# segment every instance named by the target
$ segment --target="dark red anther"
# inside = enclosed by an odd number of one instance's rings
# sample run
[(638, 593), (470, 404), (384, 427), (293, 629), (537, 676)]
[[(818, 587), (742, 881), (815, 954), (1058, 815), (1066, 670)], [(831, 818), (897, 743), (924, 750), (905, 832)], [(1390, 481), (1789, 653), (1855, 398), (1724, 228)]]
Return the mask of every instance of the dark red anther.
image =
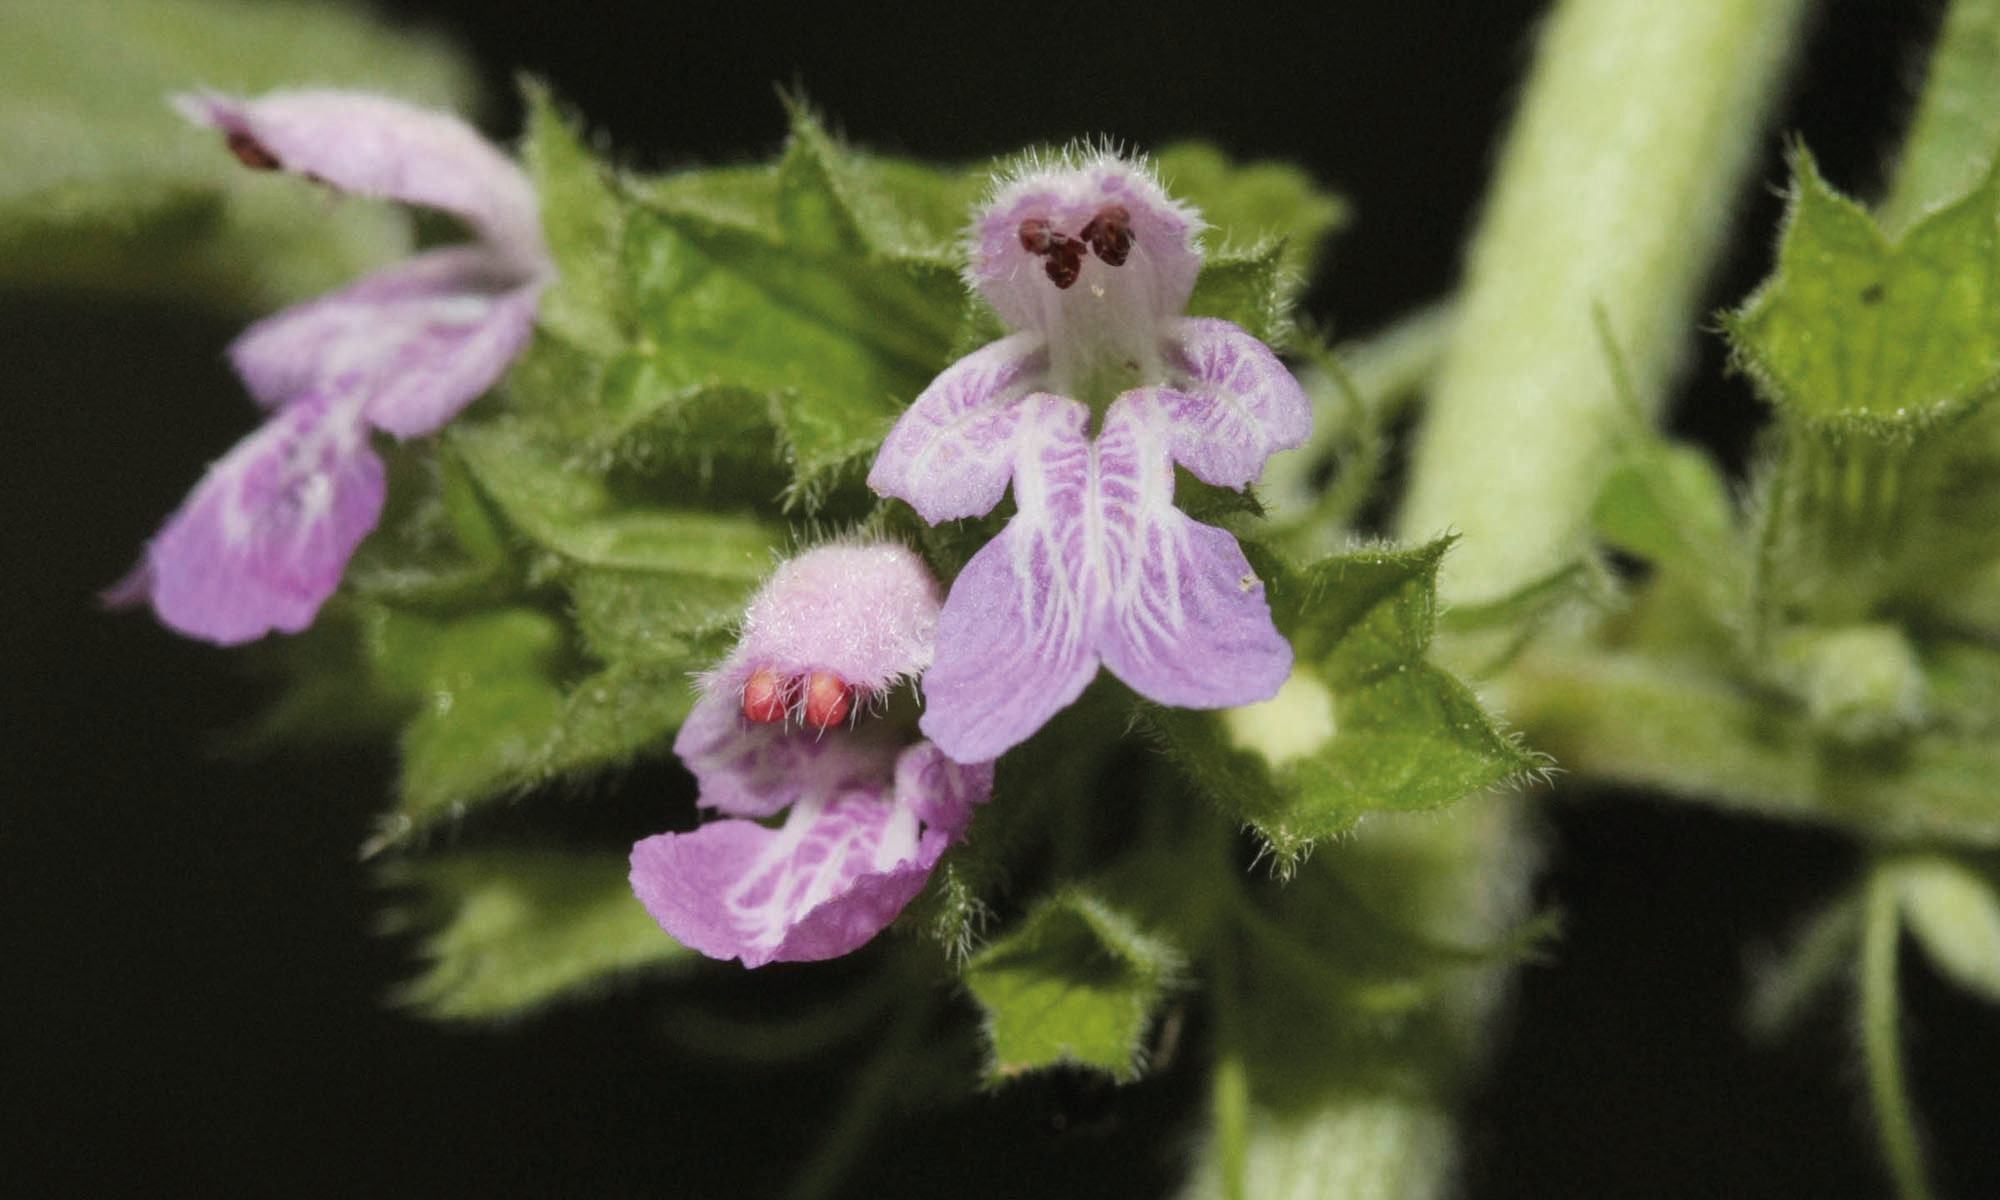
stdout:
[(1079, 276), (1086, 247), (1084, 242), (1054, 229), (1046, 218), (1030, 218), (1021, 222), (1017, 233), (1024, 251), (1045, 258), (1044, 269), (1049, 279), (1060, 289), (1066, 289), (1074, 284)]
[(1062, 236), (1054, 233), (1047, 219), (1041, 218), (1031, 218), (1021, 222), (1018, 231), (1018, 235), (1022, 248), (1029, 253), (1040, 256), (1048, 253), (1053, 243), (1052, 239)]
[(1045, 272), (1058, 289), (1067, 289), (1077, 281), (1081, 270), (1084, 252), (1084, 244), (1078, 240), (1056, 233), (1057, 240), (1046, 255)]
[(1113, 267), (1122, 266), (1126, 261), (1133, 243), (1129, 211), (1122, 206), (1113, 205), (1100, 210), (1083, 228), (1079, 236), (1103, 262)]
[(238, 130), (231, 130), (226, 133), (226, 145), (230, 152), (245, 166), (258, 170), (275, 170), (281, 167), (281, 161), (265, 145), (248, 133)]
[(770, 667), (756, 669), (745, 683), (742, 708), (745, 718), (752, 722), (762, 724), (775, 724), (783, 721), (787, 714), (787, 681)]
[(840, 724), (846, 720), (851, 710), (853, 693), (838, 676), (826, 671), (814, 671), (809, 674), (805, 682), (804, 717), (806, 725), (823, 730)]

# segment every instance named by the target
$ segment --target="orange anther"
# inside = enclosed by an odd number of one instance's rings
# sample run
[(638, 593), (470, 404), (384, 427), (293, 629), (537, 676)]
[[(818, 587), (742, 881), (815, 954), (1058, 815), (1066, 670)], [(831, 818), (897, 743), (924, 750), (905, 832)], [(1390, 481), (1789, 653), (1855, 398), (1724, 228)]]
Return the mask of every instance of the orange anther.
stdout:
[(762, 724), (774, 724), (783, 721), (787, 714), (786, 681), (771, 668), (765, 667), (754, 670), (744, 686), (742, 706), (744, 715), (749, 721)]

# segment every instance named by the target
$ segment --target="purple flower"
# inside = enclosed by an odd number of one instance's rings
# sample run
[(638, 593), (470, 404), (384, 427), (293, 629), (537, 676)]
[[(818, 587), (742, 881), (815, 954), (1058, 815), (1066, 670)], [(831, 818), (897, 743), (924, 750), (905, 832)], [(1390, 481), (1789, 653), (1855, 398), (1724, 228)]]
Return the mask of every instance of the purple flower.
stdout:
[(1270, 454), (1302, 444), (1310, 430), (1310, 404), (1295, 380), (1264, 344), (1231, 322), (1182, 316), (1200, 268), (1198, 215), (1170, 199), (1148, 172), (1114, 155), (1100, 154), (1027, 172), (1004, 183), (970, 230), (968, 279), (1016, 332), (959, 360), (930, 384), (892, 430), (868, 477), (876, 492), (906, 500), (930, 523), (987, 513), (1012, 483), (1018, 513), (959, 575), (941, 612), (935, 662), (925, 677), (923, 731), (955, 760), (989, 760), (1022, 741), (1081, 693), (1101, 664), (1153, 701), (1184, 707), (1231, 707), (1270, 698), (1288, 676), (1292, 653), (1272, 622), (1261, 584), (1229, 533), (1192, 521), (1173, 506), (1174, 462), (1211, 484), (1240, 489), (1259, 477)]
[(930, 662), (939, 608), (935, 584), (917, 556), (901, 545), (826, 545), (783, 564), (752, 600), (738, 647), (703, 680), (703, 692), (674, 744), (700, 784), (700, 805), (726, 815), (691, 832), (651, 836), (633, 846), (630, 883), (652, 916), (680, 942), (714, 958), (740, 958), (746, 966), (830, 958), (853, 951), (886, 927), (922, 889), (945, 849), (963, 837), (973, 809), (992, 792), (992, 765), (955, 763), (888, 710), (891, 690), (914, 679)]
[(336, 587), (354, 549), (379, 520), (385, 495), (384, 466), (369, 444), (373, 430), (404, 439), (434, 432), (497, 379), (528, 341), (541, 291), (554, 275), (530, 182), (517, 166), (458, 119), (369, 94), (295, 90), (248, 101), (213, 95), (178, 97), (175, 105), (191, 120), (223, 131), (229, 149), (248, 167), (291, 171), (345, 192), (388, 197), (462, 217), (478, 237), (474, 243), (429, 251), (252, 325), (230, 348), (231, 361), (258, 402), (272, 411), (265, 423), (214, 464), (148, 547), (140, 566), (106, 596), (114, 605), (150, 601), (164, 623), (184, 633), (226, 645), (305, 628)]

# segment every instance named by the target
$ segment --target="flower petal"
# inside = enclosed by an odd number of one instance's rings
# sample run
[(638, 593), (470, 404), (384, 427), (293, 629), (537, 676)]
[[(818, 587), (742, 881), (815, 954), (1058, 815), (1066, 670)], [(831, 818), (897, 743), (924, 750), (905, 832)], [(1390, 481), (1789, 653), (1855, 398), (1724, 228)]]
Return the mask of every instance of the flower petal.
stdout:
[[(1155, 320), (1183, 312), (1202, 264), (1195, 237), (1204, 226), (1196, 210), (1169, 197), (1146, 166), (1105, 152), (1078, 158), (1071, 156), (1024, 172), (1004, 182), (976, 220), (968, 241), (968, 281), (987, 298), (1010, 328), (1058, 336), (1078, 305), (1098, 305), (1110, 293), (1125, 293), (1125, 302), (1114, 305), (1139, 322)], [(1066, 286), (1051, 281), (1048, 254), (1029, 248), (1024, 237), (1024, 222), (1046, 222), (1047, 232), (1067, 238), (1083, 237), (1091, 222), (1110, 209), (1122, 210), (1131, 241), (1117, 265), (1085, 246), (1076, 257), (1077, 272)]]
[(1292, 649), (1274, 626), (1262, 585), (1230, 533), (1192, 520), (1172, 505), (1173, 476), (1166, 444), (1179, 430), (1154, 396), (1130, 392), (1113, 404), (1097, 442), (1097, 492), (1111, 583), (1106, 590), (1109, 608), (1096, 644), (1108, 668), (1139, 693), (1162, 704), (1193, 708), (1229, 707), (1269, 699), (1287, 679), (1292, 663)]
[(1020, 402), (1022, 425), (1014, 484), (1018, 513), (1005, 529), (976, 554), (956, 579), (939, 618), (937, 656), (922, 682), (927, 704), (920, 728), (949, 756), (963, 763), (991, 760), (1026, 738), (1079, 695), (1098, 669), (1094, 639), (1104, 605), (1105, 573), (1094, 550), (1096, 523), (1090, 445), (1084, 432), (1090, 413), (1081, 403), (1040, 392)]
[(1311, 433), (1312, 405), (1295, 378), (1263, 343), (1235, 324), (1210, 317), (1165, 321), (1163, 355), (1170, 373), (1168, 387), (1147, 389), (1168, 434), (1173, 457), (1206, 483), (1239, 489), (1258, 479), (1271, 454), (1302, 445)]
[(882, 722), (860, 722), (853, 728), (818, 730), (796, 722), (765, 724), (749, 721), (741, 711), (742, 687), (752, 668), (745, 663), (725, 678), (711, 679), (675, 739), (674, 751), (697, 777), (701, 805), (732, 816), (764, 818), (816, 795), (823, 796), (888, 778), (899, 747)]
[(209, 93), (175, 97), (175, 105), (185, 117), (228, 133), (239, 156), (318, 180), (342, 191), (386, 197), (451, 212), (463, 218), (525, 272), (536, 272), (547, 259), (532, 184), (514, 163), (460, 119), (373, 94), (333, 90), (279, 91), (251, 100)]
[(332, 594), (353, 551), (379, 520), (385, 489), (383, 464), (368, 446), (366, 430), (350, 406), (314, 396), (283, 409), (211, 467), (185, 503), (148, 547), (146, 566), (153, 604), (163, 622), (184, 633), (227, 645), (250, 641), (273, 629), (294, 633), (310, 624), (322, 602)]
[(930, 523), (987, 513), (1004, 494), (1012, 467), (1013, 439), (1020, 418), (1016, 402), (1035, 388), (1048, 363), (1045, 342), (1034, 334), (1016, 334), (988, 345), (958, 360), (927, 387), (893, 427), (869, 473), (868, 485), (879, 494), (905, 499)]
[(900, 802), (906, 803), (927, 827), (942, 831), (953, 845), (964, 838), (975, 807), (990, 798), (994, 781), (994, 766), (990, 761), (970, 764), (954, 761), (932, 742), (921, 741), (904, 749), (897, 762), (894, 787)]
[(385, 269), (327, 296), (294, 306), (252, 325), (230, 348), (231, 359), (253, 394), (266, 405), (279, 405), (303, 394), (333, 392), (352, 396), (372, 424), (401, 438), (432, 433), (502, 376), (530, 335), (542, 284), (537, 280), (494, 291), (499, 278), (492, 256), (481, 247), (457, 247), (431, 252)]
[[(856, 949), (884, 929), (921, 890), (944, 850), (962, 834), (971, 806), (990, 794), (991, 766), (963, 767), (944, 759), (926, 743), (906, 749), (889, 788), (886, 774), (873, 785), (805, 798), (776, 829), (745, 820), (719, 820), (690, 833), (657, 835), (638, 842), (632, 851), (631, 885), (652, 916), (678, 941), (714, 958), (739, 958), (750, 968), (774, 961), (812, 961), (836, 957)], [(941, 823), (927, 827), (920, 811), (941, 815)]]

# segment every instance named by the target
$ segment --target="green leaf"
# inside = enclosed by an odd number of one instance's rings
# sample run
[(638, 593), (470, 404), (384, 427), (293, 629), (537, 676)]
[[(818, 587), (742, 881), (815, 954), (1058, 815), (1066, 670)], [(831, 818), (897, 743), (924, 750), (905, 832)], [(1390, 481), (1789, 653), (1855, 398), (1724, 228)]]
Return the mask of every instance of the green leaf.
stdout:
[(455, 426), (449, 444), (505, 515), (532, 543), (576, 565), (621, 570), (754, 581), (769, 570), (771, 550), (779, 543), (781, 532), (753, 517), (713, 513), (697, 508), (670, 508), (624, 503), (604, 479), (572, 467), (522, 425), (509, 423)]
[(1647, 559), (1660, 570), (1697, 585), (1713, 596), (1718, 614), (1740, 612), (1747, 584), (1747, 560), (1735, 531), (1735, 517), (1725, 481), (1713, 461), (1699, 449), (1648, 436), (1625, 446), (1595, 505), (1591, 518), (1600, 536), (1613, 545)]
[(368, 646), (383, 688), (419, 706), (403, 733), (399, 805), (375, 845), (388, 846), (439, 820), (460, 817), (478, 805), (525, 792), (558, 776), (624, 764), (640, 753), (661, 749), (691, 709), (695, 696), (690, 674), (700, 663), (677, 659), (613, 664), (591, 673), (580, 673), (570, 661), (562, 624), (538, 610), (514, 607), (443, 620), (380, 608), (373, 613)]
[(1147, 708), (1145, 718), (1164, 735), (1170, 754), (1226, 811), (1254, 826), (1284, 862), (1294, 862), (1319, 840), (1349, 831), (1369, 812), (1432, 808), (1535, 768), (1537, 760), (1498, 729), (1463, 683), (1424, 659), (1435, 624), (1435, 575), (1448, 538), (1414, 550), (1368, 550), (1326, 559), (1300, 572), (1261, 567), (1279, 627), (1292, 642), (1296, 661), (1292, 677), (1272, 701), (1216, 714)]
[(1232, 321), (1266, 343), (1284, 350), (1292, 337), (1290, 312), (1301, 279), (1285, 271), (1283, 242), (1270, 241), (1244, 251), (1210, 255), (1204, 263), (1188, 305), (1189, 315), (1215, 317)]
[(1973, 192), (1929, 215), (1892, 244), (1861, 207), (1832, 189), (1820, 176), (1811, 157), (1801, 148), (1795, 155), (1791, 204), (1774, 274), (1726, 325), (1741, 363), (1785, 418), (1834, 430), (1892, 430), (1909, 435), (1958, 416), (1991, 396), (2000, 367), (2000, 175), (1989, 173)]
[(373, 614), (368, 647), (384, 687), (421, 704), (403, 733), (398, 833), (463, 812), (469, 805), (535, 781), (537, 760), (563, 708), (563, 694), (555, 676), (564, 651), (564, 632), (559, 622), (533, 609), (509, 608), (446, 621), (383, 609)]
[(1941, 971), (1960, 985), (2000, 1004), (2000, 893), (1993, 877), (1957, 860), (1932, 854), (1900, 858), (1890, 866), (1907, 923)]
[(664, 662), (706, 665), (724, 656), (759, 575), (730, 569), (726, 561), (719, 572), (668, 574), (646, 571), (585, 568), (571, 573), (567, 581), (577, 628), (594, 656), (605, 661)]
[(945, 365), (970, 310), (953, 248), (973, 186), (963, 177), (868, 155), (837, 144), (805, 109), (793, 107), (792, 138), (775, 170), (693, 173), (633, 184), (648, 219), (634, 229), (645, 245), (632, 251), (661, 266), (640, 300), (650, 365), (666, 386), (653, 394), (665, 401), (685, 389), (731, 385), (767, 395), (792, 476), (789, 499), (813, 505), (875, 450), (900, 411)]
[(1345, 200), (1320, 188), (1306, 173), (1291, 164), (1266, 162), (1234, 164), (1216, 148), (1201, 143), (1178, 143), (1161, 150), (1152, 158), (1169, 192), (1178, 198), (1196, 204), (1215, 232), (1209, 236), (1220, 248), (1216, 257), (1227, 257), (1232, 248), (1279, 243), (1282, 270), (1296, 281), (1310, 275), (1327, 237), (1347, 224), (1348, 210)]
[(986, 1012), (986, 1027), (992, 1050), (989, 1074), (1001, 1079), (1065, 1063), (1103, 1070), (1122, 1082), (1137, 1078), (1144, 1065), (1144, 1039), (1155, 1009), (1183, 969), (1176, 948), (1139, 927), (1131, 918), (1085, 892), (1068, 891), (1040, 902), (1015, 930), (976, 954), (964, 967), (964, 982)]
[(305, 84), (385, 91), (431, 107), (462, 108), (475, 92), (472, 68), (442, 42), (371, 21), (357, 5), (239, 0), (76, 0), (70, 4), (10, 4), (0, 51), (0, 278), (12, 287), (104, 288), (264, 310), (323, 291), (409, 251), (408, 217), (389, 206), (362, 202), (332, 206), (309, 183), (245, 171), (213, 131), (194, 128), (167, 106), (169, 95), (205, 87), (248, 94)]
[(1326, 237), (1346, 223), (1346, 205), (1337, 197), (1320, 190), (1296, 167), (1274, 163), (1234, 164), (1212, 147), (1190, 143), (1169, 147), (1157, 156), (1156, 164), (1171, 194), (1198, 207), (1214, 229), (1207, 237), (1210, 249), (1189, 304), (1189, 314), (1229, 319), (1280, 350), (1287, 348), (1294, 337), (1290, 310), (1311, 271)]
[(1220, 1050), (1242, 1060), (1256, 1105), (1277, 1114), (1311, 1112), (1336, 1094), (1358, 1101), (1448, 1094), (1462, 1070), (1467, 1039), (1477, 1036), (1463, 1024), (1465, 989), (1491, 985), (1500, 968), (1533, 955), (1551, 935), (1555, 921), (1546, 917), (1514, 925), (1510, 907), (1472, 884), (1506, 825), (1491, 808), (1467, 808), (1440, 818), (1385, 816), (1302, 863), (1288, 880), (1262, 880), (1233, 890), (1229, 918), (1214, 947), (1216, 1032)]
[(574, 129), (557, 110), (547, 87), (529, 80), (523, 84), (528, 123), (522, 139), (523, 163), (535, 187), (545, 233), (557, 270), (557, 280), (542, 296), (537, 318), (542, 329), (607, 357), (623, 348), (629, 323), (627, 288), (619, 269), (624, 230), (624, 207), (612, 187), (612, 171), (585, 147)]
[(599, 660), (664, 662), (684, 670), (704, 665), (720, 652), (752, 589), (768, 574), (785, 533), (757, 518), (689, 508), (625, 507), (605, 481), (565, 467), (550, 450), (517, 425), (459, 426), (451, 445), (503, 513), (545, 556), (544, 568), (568, 589), (583, 640)]
[(395, 862), (383, 871), (387, 882), (420, 890), (417, 899), (390, 911), (390, 929), (424, 932), (419, 948), (429, 965), (423, 974), (397, 990), (397, 999), (438, 1018), (479, 1020), (511, 1017), (607, 984), (637, 971), (692, 961), (697, 957), (663, 932), (632, 893), (624, 857), (543, 851), (488, 850)]
[(709, 666), (714, 659), (705, 657), (698, 661), (680, 660), (637, 663), (616, 663), (578, 680), (566, 692), (555, 725), (531, 765), (535, 783), (557, 776), (623, 765), (642, 753), (666, 751), (669, 735), (679, 728), (690, 712), (697, 695), (693, 680), (695, 668)]

